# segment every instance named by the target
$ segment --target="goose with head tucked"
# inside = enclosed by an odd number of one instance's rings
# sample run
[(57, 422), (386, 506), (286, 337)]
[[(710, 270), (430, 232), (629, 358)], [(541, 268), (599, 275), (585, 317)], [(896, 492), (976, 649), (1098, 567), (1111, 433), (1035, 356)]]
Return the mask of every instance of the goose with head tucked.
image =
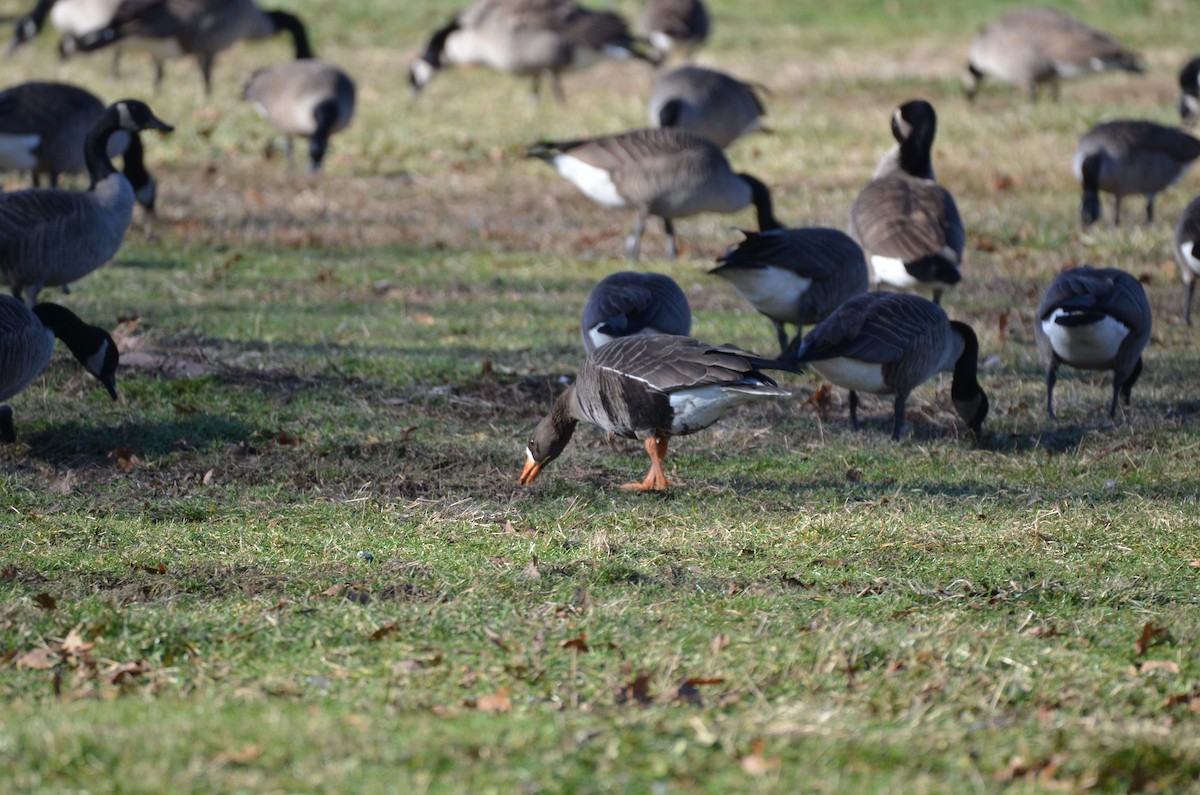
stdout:
[(710, 18), (706, 7), (702, 0), (649, 0), (642, 14), (642, 25), (652, 46), (664, 57), (674, 52), (691, 53), (706, 41), (710, 32)]
[(659, 74), (655, 80), (649, 104), (650, 123), (654, 125), (689, 130), (724, 149), (738, 138), (761, 128), (765, 109), (756, 88), (725, 73), (697, 66), (683, 66)]
[(1200, 56), (1188, 61), (1181, 70), (1179, 76), (1179, 83), (1181, 92), (1178, 106), (1181, 119), (1185, 125), (1191, 125), (1200, 114)]
[(24, 298), (31, 307), (36, 304), (39, 291), (46, 286), (65, 286), (81, 278), (110, 260), (120, 248), (131, 220), (135, 195), (129, 180), (115, 169), (107, 153), (107, 142), (114, 131), (123, 130), (133, 134), (149, 129), (170, 132), (173, 128), (155, 116), (146, 103), (127, 98), (109, 106), (94, 125), (85, 142), (85, 159), (91, 183), (87, 191), (79, 192), (57, 189), (29, 189), (0, 195), (0, 279), (11, 287), (13, 294)]
[(531, 484), (545, 466), (562, 454), (579, 421), (589, 422), (616, 436), (642, 441), (652, 463), (644, 481), (626, 484), (623, 489), (662, 490), (671, 485), (662, 468), (670, 437), (690, 434), (709, 427), (735, 407), (755, 400), (786, 397), (790, 395), (762, 370), (775, 369), (796, 372), (800, 369), (789, 363), (763, 358), (731, 346), (711, 345), (684, 336), (656, 335), (625, 337), (599, 347), (583, 361), (574, 383), (555, 400), (550, 413), (536, 426), (527, 445), (525, 466), (519, 480), (522, 485)]
[(639, 335), (665, 334), (686, 336), (690, 333), (691, 317), (690, 307), (684, 292), (674, 280), (662, 274), (622, 271), (610, 275), (601, 280), (591, 292), (583, 313), (581, 324), (581, 335), (587, 353), (618, 338)]
[(1109, 415), (1114, 421), (1119, 397), (1128, 407), (1132, 389), (1143, 370), (1142, 353), (1150, 337), (1152, 321), (1151, 309), (1142, 286), (1136, 278), (1116, 268), (1096, 268), (1086, 265), (1063, 270), (1049, 285), (1040, 305), (1034, 330), (1039, 353), (1046, 370), (1047, 414), (1055, 418), (1053, 396), (1059, 365), (1064, 364), (1081, 369), (1113, 371), (1113, 384)]
[(810, 366), (829, 381), (848, 390), (851, 425), (857, 429), (858, 392), (894, 396), (892, 438), (899, 441), (904, 429), (905, 404), (912, 391), (940, 371), (952, 371), (951, 395), (953, 407), (978, 442), (982, 437), (982, 430), (989, 408), (988, 398), (978, 381), (979, 346), (975, 331), (965, 323), (950, 320), (940, 306), (920, 296), (883, 292), (871, 292), (849, 299), (810, 332), (794, 354), (795, 361)]

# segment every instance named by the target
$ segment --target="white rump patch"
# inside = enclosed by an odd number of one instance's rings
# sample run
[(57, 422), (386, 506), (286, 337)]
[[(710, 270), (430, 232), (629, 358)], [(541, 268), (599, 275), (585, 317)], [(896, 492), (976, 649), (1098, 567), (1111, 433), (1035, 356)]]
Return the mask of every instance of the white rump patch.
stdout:
[(882, 365), (844, 357), (839, 357), (820, 361), (808, 362), (810, 366), (826, 379), (840, 387), (860, 392), (883, 395), (894, 394), (895, 390), (884, 382), (882, 371)]
[(769, 266), (763, 268), (731, 268), (723, 270), (719, 274), (730, 281), (737, 291), (761, 313), (773, 319), (788, 322), (796, 322), (801, 298), (812, 285), (812, 280), (785, 269)]
[(896, 258), (874, 255), (870, 258), (876, 284), (881, 283), (900, 289), (910, 289), (921, 285), (922, 283), (911, 275), (904, 266), (904, 262)]
[(1194, 249), (1195, 241), (1187, 241), (1180, 246), (1180, 251), (1189, 269), (1195, 274), (1200, 275), (1200, 260), (1194, 255)]
[(628, 207), (626, 200), (621, 196), (607, 171), (586, 163), (572, 155), (563, 154), (555, 157), (553, 162), (560, 175), (574, 184), (586, 195), (594, 201), (603, 205), (613, 207)]
[(40, 136), (32, 134), (27, 135), (17, 134), (2, 134), (0, 138), (0, 170), (30, 171), (35, 168), (37, 161), (32, 151), (40, 143)]
[(1130, 332), (1130, 328), (1109, 316), (1089, 325), (1067, 327), (1055, 322), (1056, 318), (1071, 314), (1057, 308), (1041, 325), (1056, 355), (1071, 366), (1092, 369), (1106, 369), (1117, 353), (1121, 344)]

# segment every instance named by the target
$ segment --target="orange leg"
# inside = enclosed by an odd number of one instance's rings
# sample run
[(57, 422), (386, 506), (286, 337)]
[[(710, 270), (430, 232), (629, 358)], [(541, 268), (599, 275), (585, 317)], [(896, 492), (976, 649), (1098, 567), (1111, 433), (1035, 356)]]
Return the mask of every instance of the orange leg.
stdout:
[(662, 465), (666, 458), (668, 446), (668, 438), (649, 437), (645, 441), (645, 448), (651, 460), (650, 469), (644, 481), (624, 484), (621, 488), (632, 490), (652, 490), (661, 491), (672, 485), (672, 481), (668, 480), (663, 472)]

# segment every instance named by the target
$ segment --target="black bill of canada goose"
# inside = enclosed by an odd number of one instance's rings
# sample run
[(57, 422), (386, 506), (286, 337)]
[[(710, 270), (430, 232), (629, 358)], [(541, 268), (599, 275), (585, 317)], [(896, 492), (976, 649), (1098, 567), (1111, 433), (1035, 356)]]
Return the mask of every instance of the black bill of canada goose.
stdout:
[(620, 338), (600, 347), (586, 357), (574, 382), (556, 399), (549, 415), (536, 426), (527, 445), (525, 466), (519, 480), (523, 486), (533, 482), (543, 467), (561, 455), (579, 421), (589, 422), (614, 435), (642, 441), (652, 463), (644, 481), (626, 484), (623, 488), (661, 491), (671, 484), (661, 469), (671, 437), (691, 434), (712, 425), (736, 406), (760, 399), (788, 397), (790, 393), (761, 371), (771, 369), (799, 372), (793, 364), (760, 357), (732, 346), (710, 345), (685, 336), (657, 335)]
[(587, 353), (618, 338), (637, 335), (665, 334), (687, 336), (691, 327), (691, 315), (689, 303), (683, 291), (673, 279), (662, 274), (622, 271), (610, 275), (601, 280), (591, 292), (585, 306), (581, 322), (581, 335)]
[(1190, 60), (1182, 69), (1179, 76), (1179, 81), (1181, 92), (1179, 103), (1179, 112), (1184, 124), (1192, 124), (1200, 113), (1200, 56)]
[(951, 397), (954, 409), (978, 441), (981, 437), (983, 423), (988, 413), (989, 401), (978, 381), (978, 342), (974, 330), (965, 323), (950, 320), (940, 306), (918, 295), (872, 292), (849, 299), (808, 334), (794, 355), (797, 362), (809, 365), (830, 382), (849, 390), (850, 417), (853, 427), (858, 428), (857, 411), (859, 392), (894, 396), (893, 439), (898, 440), (903, 432), (906, 401), (913, 390), (940, 371), (952, 371)]
[[(762, 233), (744, 232), (745, 239), (718, 259), (720, 266), (708, 272), (725, 279), (761, 313), (771, 320), (775, 328), (782, 355), (800, 343), (804, 325), (820, 322), (848, 299), (869, 290), (868, 268), (861, 247), (842, 231), (823, 227), (790, 229), (778, 229)], [(798, 330), (790, 343), (784, 324), (794, 324)]]
[(881, 159), (873, 178), (854, 200), (850, 210), (850, 233), (862, 247), (872, 270), (872, 282), (900, 289), (929, 292), (938, 303), (944, 291), (961, 280), (960, 269), (966, 234), (952, 194), (936, 182), (930, 156), (936, 132), (936, 114), (931, 104), (923, 100), (912, 100), (898, 107), (893, 114), (890, 127), (898, 144)]
[(726, 148), (739, 137), (761, 128), (765, 109), (755, 88), (725, 73), (697, 66), (684, 66), (662, 72), (656, 77), (649, 104), (650, 124), (665, 128), (677, 128), (691, 131), (711, 141), (721, 148)]
[(1191, 201), (1182, 214), (1175, 231), (1173, 251), (1178, 264), (1184, 288), (1181, 318), (1185, 324), (1190, 325), (1191, 307), (1196, 278), (1200, 275), (1200, 235), (1200, 196)]
[(705, 42), (710, 32), (710, 19), (704, 3), (699, 0), (648, 0), (642, 15), (642, 26), (652, 46), (664, 56), (677, 51), (690, 53)]
[(1063, 271), (1049, 285), (1039, 307), (1035, 335), (1040, 356), (1046, 369), (1047, 413), (1054, 419), (1053, 394), (1058, 366), (1065, 364), (1081, 369), (1113, 371), (1113, 390), (1109, 414), (1114, 420), (1119, 396), (1128, 406), (1132, 388), (1142, 371), (1142, 353), (1150, 337), (1152, 321), (1151, 310), (1142, 286), (1136, 278), (1118, 269), (1093, 267), (1085, 265)]
[(716, 145), (690, 132), (672, 129), (650, 129), (576, 141), (539, 143), (530, 148), (527, 155), (544, 160), (595, 202), (611, 207), (632, 207), (640, 214), (627, 246), (628, 257), (638, 260), (641, 238), (649, 216), (662, 218), (668, 242), (668, 256), (674, 260), (678, 251), (673, 220), (705, 212), (734, 213), (752, 203), (756, 208), (760, 231), (780, 228), (775, 218), (769, 188), (752, 175), (734, 172), (723, 152)]
[[(38, 188), (41, 176), (47, 176), (50, 187), (57, 187), (60, 174), (76, 174), (85, 172), (84, 145), (87, 135), (103, 115), (105, 107), (100, 99), (87, 90), (70, 84), (50, 82), (28, 82), (0, 91), (0, 170), (27, 171), (32, 173), (33, 186)], [(118, 130), (108, 137), (107, 151), (109, 156), (124, 155), (124, 174), (133, 187), (136, 201), (153, 214), (156, 196), (156, 182), (145, 169), (144, 154), (139, 133)]]
[(1073, 170), (1082, 187), (1081, 223), (1085, 228), (1101, 218), (1100, 192), (1113, 194), (1113, 224), (1119, 224), (1121, 199), (1130, 195), (1144, 195), (1146, 199), (1146, 221), (1152, 221), (1155, 195), (1168, 187), (1183, 175), (1200, 153), (1200, 141), (1177, 129), (1142, 120), (1119, 120), (1098, 124), (1080, 138), (1073, 162)]
[(124, 0), (106, 26), (76, 38), (65, 37), (64, 45), (67, 49), (91, 52), (123, 42), (149, 51), (155, 63), (155, 88), (159, 87), (163, 77), (163, 64), (166, 59), (189, 55), (195, 58), (201, 71), (206, 94), (211, 94), (213, 65), (217, 54), (244, 39), (263, 39), (284, 31), (293, 35), (298, 57), (305, 32), (299, 17), (283, 11), (264, 11), (251, 0)]
[(1028, 6), (1005, 13), (984, 27), (971, 44), (966, 77), (966, 94), (972, 100), (985, 76), (1024, 88), (1035, 101), (1040, 85), (1048, 84), (1057, 100), (1060, 80), (1108, 70), (1142, 73), (1143, 67), (1139, 56), (1125, 48), (1111, 36), (1055, 9)]
[(604, 58), (635, 58), (656, 63), (657, 58), (632, 36), (625, 20), (615, 13), (587, 9), (570, 0), (478, 0), (432, 34), (423, 51), (411, 64), (409, 71), (410, 85), (414, 95), (418, 94), (438, 71), (446, 67), (476, 65), (531, 78), (533, 96), (538, 96), (542, 77), (549, 78), (556, 98), (563, 99), (560, 77), (563, 72), (586, 67)]
[(36, 304), (39, 291), (45, 286), (64, 286), (81, 278), (110, 260), (121, 246), (131, 220), (135, 196), (129, 180), (116, 171), (107, 153), (107, 142), (114, 131), (123, 130), (133, 133), (149, 129), (170, 132), (172, 127), (156, 117), (146, 104), (137, 100), (127, 99), (116, 102), (105, 110), (87, 137), (84, 152), (91, 184), (86, 192), (77, 192), (59, 189), (32, 189), (0, 194), (0, 279), (10, 286), (15, 296), (24, 298), (31, 307)]
[[(102, 329), (86, 324), (66, 308), (50, 303), (38, 304), (31, 309), (16, 298), (0, 295), (0, 401), (5, 401), (24, 390), (44, 369), (50, 360), (55, 338), (61, 339), (89, 373), (101, 381), (114, 400), (118, 398), (115, 376), (119, 357), (117, 347), (109, 334)], [(11, 408), (4, 404), (0, 409), (0, 442), (16, 441)]]

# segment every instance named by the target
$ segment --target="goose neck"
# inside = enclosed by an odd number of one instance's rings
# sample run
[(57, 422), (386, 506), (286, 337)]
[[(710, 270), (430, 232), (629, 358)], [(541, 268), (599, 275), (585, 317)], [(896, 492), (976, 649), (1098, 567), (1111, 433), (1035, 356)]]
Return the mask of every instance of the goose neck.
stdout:
[(275, 32), (286, 31), (292, 36), (296, 60), (313, 58), (314, 56), (305, 26), (299, 17), (290, 13), (276, 10), (267, 13)]
[(89, 190), (95, 188), (97, 184), (117, 172), (107, 152), (109, 136), (121, 127), (120, 110), (114, 106), (107, 109), (90, 131), (85, 139), (84, 150), (85, 162), (90, 180)]
[(756, 210), (760, 232), (764, 232), (782, 228), (782, 226), (774, 215), (772, 198), (768, 187), (760, 180), (750, 174), (742, 173), (737, 175), (750, 187), (752, 202)]
[(953, 398), (961, 400), (970, 399), (982, 391), (978, 381), (978, 364), (979, 348), (977, 336), (968, 324), (957, 321), (951, 321), (951, 343), (957, 350), (958, 354), (953, 366), (952, 383), (951, 390)]

